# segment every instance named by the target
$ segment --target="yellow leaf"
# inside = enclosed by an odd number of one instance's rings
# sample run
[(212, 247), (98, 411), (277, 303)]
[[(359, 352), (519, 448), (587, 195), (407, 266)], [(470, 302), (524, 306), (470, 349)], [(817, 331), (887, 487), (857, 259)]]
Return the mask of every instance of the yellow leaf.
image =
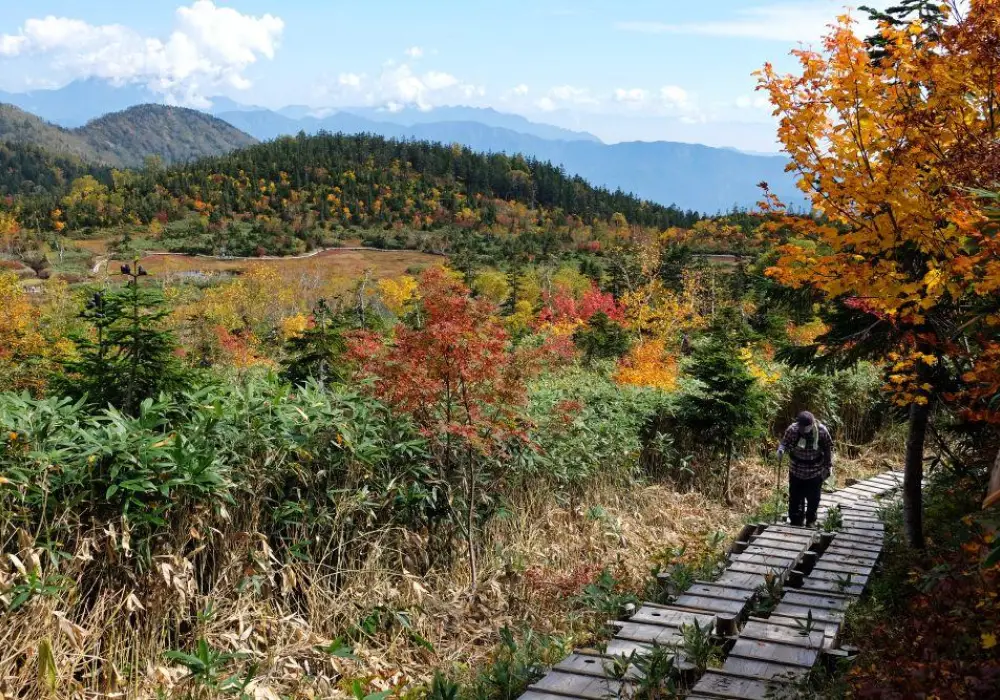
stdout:
[(50, 641), (44, 638), (39, 644), (38, 651), (38, 676), (39, 682), (51, 692), (56, 690), (58, 679), (55, 663)]
[(997, 646), (997, 640), (995, 634), (989, 633), (983, 633), (981, 636), (981, 644), (982, 648), (986, 650), (991, 649)]

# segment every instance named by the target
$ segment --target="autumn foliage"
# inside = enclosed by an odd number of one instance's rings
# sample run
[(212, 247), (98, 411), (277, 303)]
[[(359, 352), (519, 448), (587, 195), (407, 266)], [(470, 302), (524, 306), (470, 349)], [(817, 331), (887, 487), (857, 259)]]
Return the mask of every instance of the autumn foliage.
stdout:
[[(851, 18), (842, 16), (823, 42), (823, 51), (797, 50), (799, 74), (779, 75), (770, 64), (761, 71), (759, 87), (767, 92), (780, 120), (778, 135), (817, 217), (788, 217), (778, 199), (768, 194), (763, 205), (772, 218), (767, 229), (787, 241), (769, 275), (787, 287), (810, 290), (819, 297), (867, 315), (867, 319), (825, 335), (827, 353), (875, 340), (873, 352), (883, 356), (891, 351), (887, 389), (897, 403), (910, 409), (904, 500), (910, 541), (922, 547), (920, 494), (924, 445), (931, 405), (942, 398), (975, 398), (973, 393), (943, 391), (965, 380), (989, 387), (991, 369), (982, 364), (1000, 331), (995, 295), (1000, 291), (1000, 237), (976, 188), (990, 187), (1000, 179), (997, 110), (1000, 63), (996, 29), (1000, 24), (1000, 1), (973, 0), (964, 14), (955, 11), (939, 26), (881, 24), (879, 58), (872, 58), (872, 44), (856, 35)], [(967, 416), (983, 417), (982, 403)]]
[[(526, 400), (526, 379), (539, 369), (533, 357), (511, 349), (506, 331), (489, 299), (473, 299), (464, 285), (439, 267), (423, 273), (420, 281), (422, 314), (421, 325), (415, 328), (399, 325), (389, 341), (370, 333), (357, 334), (351, 346), (351, 356), (360, 366), (360, 376), (371, 378), (373, 391), (393, 407), (414, 417), (424, 434), (439, 441), (439, 449), (451, 451), (458, 443), (486, 456), (505, 450), (508, 439), (523, 440), (524, 434), (517, 410)], [(452, 459), (451, 455), (441, 454), (444, 460)]]

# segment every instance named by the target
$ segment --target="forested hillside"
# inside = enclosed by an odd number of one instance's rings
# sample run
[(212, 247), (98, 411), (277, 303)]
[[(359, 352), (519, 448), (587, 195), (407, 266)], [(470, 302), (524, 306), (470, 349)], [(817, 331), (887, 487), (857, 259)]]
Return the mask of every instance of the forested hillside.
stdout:
[(100, 167), (89, 164), (81, 159), (68, 154), (55, 154), (34, 145), (0, 140), (0, 196), (18, 196), (22, 197), (41, 196), (67, 191), (72, 181), (85, 175), (95, 175), (103, 179), (108, 178), (110, 174)]
[(282, 139), (191, 164), (118, 174), (110, 185), (92, 179), (75, 182), (69, 195), (21, 199), (22, 218), (36, 220), (55, 212), (71, 234), (125, 223), (155, 227), (169, 250), (244, 255), (300, 253), (354, 235), (375, 246), (450, 252), (475, 244), (525, 258), (605, 243), (628, 234), (632, 227), (666, 228), (695, 223), (697, 214), (644, 201), (624, 193), (597, 188), (547, 163), (499, 154), (482, 155), (460, 146), (388, 140), (378, 136), (323, 135)]
[(161, 105), (142, 105), (104, 116), (76, 129), (66, 129), (50, 124), (35, 116), (10, 105), (0, 105), (0, 140), (31, 145), (59, 155), (67, 154), (97, 165), (121, 167), (141, 167), (148, 157), (156, 156), (166, 163), (184, 163), (201, 157), (219, 154), (253, 144), (256, 140), (224, 122), (198, 111)]

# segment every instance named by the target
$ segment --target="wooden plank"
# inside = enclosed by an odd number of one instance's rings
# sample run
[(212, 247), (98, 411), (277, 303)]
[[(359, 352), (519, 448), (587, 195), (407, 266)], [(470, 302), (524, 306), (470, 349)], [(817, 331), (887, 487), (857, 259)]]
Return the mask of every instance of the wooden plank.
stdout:
[(629, 621), (614, 623), (618, 630), (614, 637), (650, 644), (657, 644), (661, 646), (671, 646), (679, 644), (682, 640), (679, 628), (658, 626)]
[(802, 620), (807, 620), (810, 612), (813, 619), (818, 621), (842, 623), (844, 616), (841, 611), (836, 611), (819, 608), (799, 606), (781, 602), (772, 613), (785, 616), (798, 618)]
[(824, 631), (819, 629), (814, 630), (807, 634), (803, 634), (798, 630), (785, 626), (756, 621), (748, 621), (740, 633), (740, 638), (779, 643), (815, 649), (822, 648), (824, 641)]
[(828, 562), (821, 558), (817, 563), (810, 575), (817, 571), (823, 571), (832, 572), (836, 574), (845, 575), (849, 573), (855, 576), (869, 576), (875, 567), (868, 565), (864, 565)]
[(780, 552), (788, 552), (796, 554), (807, 550), (811, 542), (786, 540), (773, 536), (764, 535), (753, 538), (747, 549), (756, 547), (761, 548), (768, 548)]
[(718, 598), (729, 600), (745, 601), (754, 596), (754, 591), (742, 588), (723, 585), (707, 582), (696, 582), (685, 592), (688, 594)]
[(732, 571), (727, 569), (716, 581), (716, 583), (732, 587), (755, 591), (757, 588), (765, 583), (765, 576), (753, 573), (743, 573)]
[(677, 598), (677, 604), (687, 607), (700, 609), (717, 613), (727, 613), (735, 615), (742, 614), (748, 604), (747, 600), (738, 601), (685, 594)]
[(874, 512), (878, 512), (882, 510), (882, 506), (875, 502), (852, 499), (843, 507), (864, 510)]
[[(795, 616), (788, 616), (775, 613), (772, 612), (767, 618), (756, 618), (752, 617), (748, 620), (792, 628), (799, 632), (802, 628), (802, 620)], [(842, 622), (834, 620), (814, 620), (814, 625), (817, 630), (822, 630), (828, 637), (839, 632)]]
[(864, 480), (859, 483), (898, 486), (902, 485), (902, 481), (889, 473), (877, 475)]
[(732, 558), (740, 556), (754, 556), (771, 557), (793, 561), (806, 550), (801, 549), (795, 550), (771, 548), (767, 546), (760, 546), (755, 543), (742, 552)]
[(825, 551), (820, 559), (826, 559), (830, 561), (848, 560), (849, 562), (863, 564), (874, 567), (878, 563), (879, 555), (873, 552), (862, 550), (855, 550), (843, 548), (839, 548), (831, 551), (830, 549)]
[(882, 489), (864, 482), (860, 482), (844, 490), (847, 492), (851, 492), (865, 494), (880, 495), (888, 489)]
[(696, 613), (689, 611), (683, 611), (666, 607), (661, 607), (645, 603), (630, 617), (629, 621), (639, 623), (678, 628), (686, 624), (690, 624), (696, 621), (702, 626), (715, 624), (715, 616), (709, 613)]
[(723, 666), (723, 671), (737, 675), (768, 680), (775, 679), (789, 682), (797, 679), (809, 672), (801, 667), (782, 664), (761, 660), (729, 656)]
[(769, 696), (769, 689), (772, 685), (768, 681), (732, 675), (727, 675), (716, 670), (709, 670), (694, 687), (693, 692), (707, 694), (714, 697), (731, 698), (750, 700), (763, 700)]
[(830, 545), (826, 551), (833, 549), (838, 549), (846, 551), (864, 552), (874, 555), (880, 555), (883, 549), (882, 545), (865, 542), (857, 542), (844, 539), (834, 538)]
[(822, 580), (811, 577), (807, 577), (803, 582), (801, 589), (810, 591), (840, 593), (856, 596), (862, 595), (864, 591), (864, 585), (853, 583), (845, 586), (833, 581)]
[[(809, 575), (806, 580), (820, 580), (836, 582), (847, 578), (848, 572), (827, 571), (822, 569), (814, 569)], [(851, 574), (850, 580), (851, 584), (858, 584), (864, 586), (868, 583), (869, 576), (862, 574)]]
[(786, 557), (781, 556), (769, 555), (740, 554), (732, 558), (733, 563), (738, 562), (744, 564), (755, 564), (769, 566), (778, 569), (784, 569), (791, 568), (797, 559), (797, 557), (790, 556)]
[(618, 697), (623, 688), (623, 683), (618, 681), (556, 671), (552, 671), (529, 687), (528, 691), (539, 691), (559, 695), (582, 698), (589, 700), (605, 700), (609, 697)]
[(852, 509), (842, 511), (841, 519), (845, 522), (857, 521), (858, 522), (884, 526), (884, 524), (877, 514), (852, 508)]
[(610, 658), (603, 657), (592, 654), (582, 654), (578, 653), (570, 655), (551, 668), (555, 671), (561, 671), (565, 673), (574, 673), (584, 676), (593, 676), (597, 678), (607, 678), (612, 661)]
[(784, 577), (789, 569), (787, 568), (778, 568), (766, 566), (758, 564), (750, 564), (743, 562), (735, 562), (728, 567), (729, 571), (747, 574), (760, 574), (758, 575), (775, 574)]
[(840, 564), (856, 566), (862, 566), (872, 568), (875, 566), (877, 559), (858, 555), (846, 555), (835, 553), (826, 552), (819, 560), (827, 564)]
[(520, 696), (519, 700), (565, 700), (571, 697), (579, 697), (581, 696), (561, 695), (540, 691), (533, 690), (529, 690)]
[(730, 652), (731, 656), (763, 660), (807, 668), (811, 668), (816, 662), (820, 653), (820, 648), (806, 648), (770, 642), (752, 640), (740, 637), (736, 642)]
[(859, 533), (861, 537), (877, 537), (880, 544), (884, 541), (884, 525), (868, 521), (850, 520), (843, 520), (841, 527), (843, 532), (852, 534)]
[(803, 591), (789, 590), (784, 593), (781, 601), (796, 605), (800, 605), (810, 607), (818, 607), (840, 611), (846, 610), (850, 602), (847, 598), (840, 598), (835, 595), (831, 595), (815, 594)]
[(875, 524), (884, 524), (880, 514), (876, 512), (860, 509), (850, 508), (841, 511), (841, 521), (857, 521)]
[(874, 530), (870, 528), (866, 528), (856, 527), (852, 525), (844, 525), (840, 531), (844, 536), (858, 538), (858, 541), (879, 544), (883, 544), (884, 540), (884, 532)]
[(842, 556), (860, 556), (875, 559), (881, 557), (882, 547), (876, 544), (867, 544), (855, 542), (841, 541), (834, 540), (823, 553), (824, 555), (828, 553), (837, 553)]
[(788, 525), (778, 524), (768, 524), (762, 534), (767, 533), (778, 533), (789, 538), (799, 538), (809, 541), (813, 540), (815, 536), (815, 532), (810, 529)]
[(605, 650), (605, 654), (609, 656), (627, 657), (633, 654), (633, 652), (637, 655), (648, 655), (653, 649), (652, 645), (644, 644), (630, 640), (626, 640), (614, 638), (609, 641)]
[(870, 533), (865, 533), (861, 535), (857, 535), (852, 533), (842, 532), (838, 532), (834, 539), (834, 543), (857, 545), (862, 545), (870, 547), (877, 547), (880, 551), (883, 544), (881, 540)]

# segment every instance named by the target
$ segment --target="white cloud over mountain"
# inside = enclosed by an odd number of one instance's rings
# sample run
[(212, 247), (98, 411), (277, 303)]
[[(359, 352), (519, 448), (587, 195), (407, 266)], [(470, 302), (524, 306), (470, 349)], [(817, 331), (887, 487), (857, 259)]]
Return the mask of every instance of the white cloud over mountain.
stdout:
[[(422, 110), (428, 110), (440, 105), (472, 102), (487, 94), (484, 87), (463, 81), (451, 73), (438, 70), (417, 71), (409, 62), (400, 63), (391, 60), (384, 63), (378, 75), (371, 78), (365, 73), (341, 73), (334, 83), (324, 84), (317, 91), (315, 98), (331, 104), (327, 106), (367, 106), (384, 107), (393, 112), (408, 107), (415, 107)], [(403, 53), (412, 57), (414, 51), (410, 49)]]
[(258, 16), (245, 15), (231, 8), (217, 6), (212, 0), (195, 0), (191, 5), (178, 7), (173, 30), (166, 38), (145, 36), (133, 29), (119, 24), (93, 25), (81, 20), (54, 16), (27, 20), (17, 33), (0, 35), (0, 57), (38, 56), (47, 58), (52, 67), (72, 78), (101, 78), (117, 83), (140, 83), (172, 102), (206, 107), (206, 97), (219, 87), (247, 89), (251, 84), (245, 75), (246, 69), (262, 58), (274, 59), (284, 28), (283, 19), (269, 14)]

